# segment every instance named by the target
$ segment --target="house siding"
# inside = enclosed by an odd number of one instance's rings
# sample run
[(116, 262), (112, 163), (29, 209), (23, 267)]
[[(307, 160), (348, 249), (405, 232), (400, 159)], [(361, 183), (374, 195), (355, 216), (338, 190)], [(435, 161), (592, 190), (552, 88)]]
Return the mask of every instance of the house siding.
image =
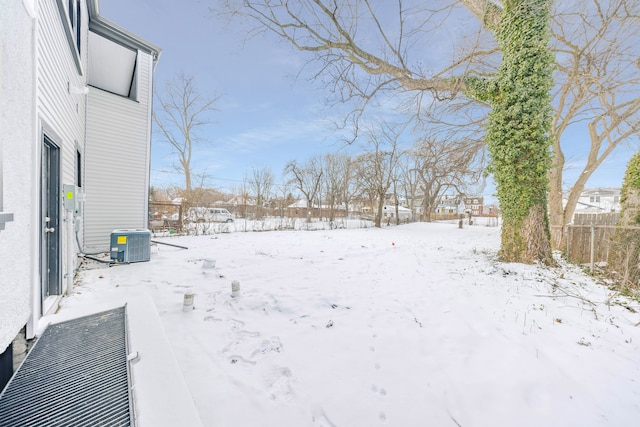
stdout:
[(88, 109), (87, 138), (89, 142), (86, 153), (86, 188), (84, 242), (85, 251), (108, 251), (111, 232), (116, 229), (127, 229), (146, 228), (148, 220), (147, 215), (150, 154), (149, 148), (150, 134), (150, 104), (152, 80), (153, 60), (151, 55), (138, 51), (138, 91), (137, 102), (93, 87), (90, 88)]
[[(37, 156), (35, 160), (39, 166), (42, 136), (46, 133), (60, 149), (60, 184), (75, 184), (76, 156), (76, 147), (84, 150), (85, 140), (84, 136), (86, 97), (80, 90), (86, 86), (86, 76), (80, 73), (74, 59), (75, 51), (72, 51), (65, 30), (68, 20), (61, 1), (37, 1), (36, 52), (36, 69), (37, 117), (36, 142)], [(75, 251), (74, 222), (79, 219), (74, 218), (72, 212), (66, 212), (62, 207), (62, 194), (60, 194), (61, 203), (59, 235), (60, 239), (62, 295), (71, 289), (76, 263)], [(86, 63), (86, 41), (88, 14), (83, 1), (81, 9), (83, 26), (81, 34), (83, 56), (80, 63)], [(40, 292), (38, 283), (34, 296), (34, 309), (35, 319), (39, 317)], [(40, 239), (39, 218), (36, 217), (36, 242)], [(34, 208), (39, 213), (39, 202)], [(40, 190), (40, 184), (38, 179), (38, 195)], [(40, 172), (36, 172), (36, 177), (40, 177)]]

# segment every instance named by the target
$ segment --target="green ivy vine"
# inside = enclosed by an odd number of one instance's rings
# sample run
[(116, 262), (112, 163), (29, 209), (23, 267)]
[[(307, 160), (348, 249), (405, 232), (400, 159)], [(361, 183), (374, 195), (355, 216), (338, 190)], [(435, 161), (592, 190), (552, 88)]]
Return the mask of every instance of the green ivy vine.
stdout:
[(489, 103), (492, 107), (489, 117), (486, 137), (490, 158), (488, 172), (493, 174), (497, 185), (497, 194), (505, 223), (517, 227), (534, 205), (546, 206), (548, 183), (547, 173), (551, 165), (551, 139), (550, 134), (552, 111), (549, 92), (553, 85), (552, 74), (554, 59), (549, 46), (549, 34), (550, 4), (549, 0), (514, 0), (503, 2), (504, 8), (501, 22), (495, 31), (495, 37), (503, 54), (498, 73), (490, 78), (471, 76), (465, 78), (467, 95)]
[(640, 152), (634, 155), (629, 161), (626, 169), (622, 187), (621, 192), (622, 193), (621, 202), (623, 204), (625, 203), (630, 190), (640, 190)]

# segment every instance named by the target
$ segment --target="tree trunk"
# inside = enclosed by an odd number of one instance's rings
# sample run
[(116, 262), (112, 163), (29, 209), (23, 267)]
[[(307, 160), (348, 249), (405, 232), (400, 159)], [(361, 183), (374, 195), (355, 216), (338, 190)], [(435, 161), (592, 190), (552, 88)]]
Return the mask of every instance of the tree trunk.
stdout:
[(545, 207), (542, 202), (541, 204), (533, 205), (523, 220), (519, 223), (515, 221), (504, 221), (502, 227), (500, 256), (503, 261), (508, 262), (517, 262), (530, 263), (534, 260), (549, 265), (553, 264), (553, 260), (551, 256), (551, 250), (550, 241), (546, 226), (547, 222), (545, 216)]
[(565, 160), (560, 145), (559, 136), (555, 134), (555, 126), (553, 126), (552, 131), (554, 135), (553, 144), (553, 149), (554, 155), (552, 159), (552, 166), (549, 172), (549, 182), (548, 205), (551, 239), (552, 247), (556, 249), (563, 249), (566, 243), (565, 228), (567, 222), (565, 219), (565, 212), (563, 204), (563, 187), (562, 183)]
[(378, 208), (377, 213), (375, 217), (375, 227), (380, 228), (381, 228), (381, 224), (383, 213), (384, 201), (384, 197), (379, 195), (378, 200)]
[(426, 195), (423, 202), (423, 221), (426, 222), (430, 222), (432, 221), (431, 217), (432, 205), (430, 198), (429, 199)]
[(188, 197), (191, 197), (192, 190), (191, 179), (190, 169), (187, 167), (183, 167), (184, 171), (185, 179), (185, 188), (186, 192), (188, 195)]

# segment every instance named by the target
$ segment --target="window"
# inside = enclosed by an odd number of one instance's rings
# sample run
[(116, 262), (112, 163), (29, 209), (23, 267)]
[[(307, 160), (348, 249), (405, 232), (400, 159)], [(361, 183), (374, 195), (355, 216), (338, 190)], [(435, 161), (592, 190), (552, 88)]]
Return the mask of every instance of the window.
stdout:
[(619, 203), (620, 201), (620, 196), (614, 196), (614, 203)]
[(600, 203), (600, 196), (590, 196), (590, 203)]
[(82, 43), (82, 0), (56, 0), (56, 3), (64, 31), (71, 55), (79, 75), (83, 75), (84, 73), (80, 55)]
[(76, 21), (75, 25), (76, 35), (76, 44), (79, 54), (81, 51), (81, 9), (80, 0), (76, 0)]
[(77, 148), (76, 151), (76, 187), (81, 188), (82, 186), (82, 156), (79, 150)]
[(72, 32), (75, 39), (75, 45), (79, 54), (81, 51), (81, 9), (80, 0), (68, 0), (68, 6), (67, 10), (70, 24), (71, 24)]

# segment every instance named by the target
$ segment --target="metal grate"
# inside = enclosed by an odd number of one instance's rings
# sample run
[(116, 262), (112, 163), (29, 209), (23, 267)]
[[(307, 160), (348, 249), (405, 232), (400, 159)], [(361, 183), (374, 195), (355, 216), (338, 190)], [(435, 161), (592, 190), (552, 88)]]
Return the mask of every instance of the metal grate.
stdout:
[(126, 307), (119, 308), (48, 326), (42, 335), (37, 341), (0, 396), (0, 426), (134, 426), (131, 404), (129, 364), (127, 360)]

